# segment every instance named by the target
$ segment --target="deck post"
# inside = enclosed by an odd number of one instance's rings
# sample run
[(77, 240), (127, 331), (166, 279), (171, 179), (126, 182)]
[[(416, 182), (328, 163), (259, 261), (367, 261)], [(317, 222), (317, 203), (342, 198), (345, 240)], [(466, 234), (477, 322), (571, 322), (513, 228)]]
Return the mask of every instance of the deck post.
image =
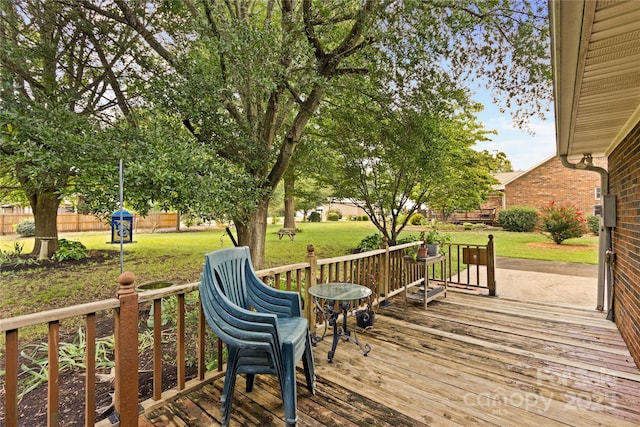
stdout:
[(496, 296), (496, 291), (495, 268), (495, 254), (494, 241), (493, 238), (495, 237), (491, 234), (488, 236), (489, 240), (487, 244), (487, 278), (488, 284), (487, 284), (489, 291), (489, 296)]
[(316, 320), (314, 316), (314, 308), (311, 295), (308, 291), (309, 288), (316, 285), (317, 279), (317, 258), (315, 254), (315, 249), (313, 245), (308, 245), (307, 250), (306, 261), (310, 264), (306, 272), (305, 283), (304, 305), (305, 309), (305, 316), (308, 320), (310, 331), (313, 335), (316, 329)]
[(115, 410), (118, 415), (121, 426), (138, 426), (138, 420), (138, 294), (135, 290), (133, 285), (135, 278), (134, 274), (130, 272), (123, 272), (118, 278), (119, 286), (117, 297), (120, 302), (120, 306), (115, 313)]

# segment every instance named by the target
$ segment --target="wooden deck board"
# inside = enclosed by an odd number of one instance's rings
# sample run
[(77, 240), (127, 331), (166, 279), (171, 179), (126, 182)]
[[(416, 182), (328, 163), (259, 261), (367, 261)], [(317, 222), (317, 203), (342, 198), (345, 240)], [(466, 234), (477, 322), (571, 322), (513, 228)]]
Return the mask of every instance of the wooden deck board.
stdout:
[[(362, 342), (371, 344), (372, 351), (365, 357), (353, 343), (340, 342), (332, 364), (326, 360), (331, 341), (327, 339), (314, 348), (317, 374), (317, 394), (312, 396), (306, 388), (302, 371), (298, 376), (298, 409), (300, 426), (439, 426), (492, 425), (553, 426), (640, 425), (640, 372), (635, 366), (617, 330), (596, 311), (449, 292), (446, 298), (429, 303), (429, 310), (395, 297), (393, 305), (379, 311), (374, 328), (358, 335)], [(222, 378), (152, 410), (141, 417), (141, 426), (196, 426), (219, 425), (221, 392), (223, 383)], [(244, 379), (238, 378), (232, 409), (231, 426), (259, 425), (264, 426), (283, 425), (283, 410), (277, 380), (268, 376), (259, 376), (251, 394), (244, 391)]]

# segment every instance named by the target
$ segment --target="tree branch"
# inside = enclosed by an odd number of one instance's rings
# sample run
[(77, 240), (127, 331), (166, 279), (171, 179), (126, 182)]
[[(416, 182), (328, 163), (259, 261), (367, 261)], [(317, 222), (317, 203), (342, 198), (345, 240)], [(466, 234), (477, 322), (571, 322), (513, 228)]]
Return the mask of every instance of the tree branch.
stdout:
[(113, 0), (124, 16), (122, 16), (106, 10), (93, 4), (88, 0), (82, 0), (82, 5), (88, 9), (92, 10), (103, 16), (124, 24), (134, 29), (147, 43), (152, 50), (153, 50), (175, 68), (179, 68), (179, 63), (176, 57), (163, 46), (146, 27), (143, 23), (138, 20), (133, 10), (128, 6), (128, 2), (124, 0)]
[(314, 47), (314, 50), (316, 59), (321, 60), (325, 57), (324, 51), (320, 42), (316, 36), (314, 26), (312, 22), (312, 11), (311, 13), (312, 4), (311, 0), (303, 0), (303, 19), (305, 26), (305, 35), (310, 44)]

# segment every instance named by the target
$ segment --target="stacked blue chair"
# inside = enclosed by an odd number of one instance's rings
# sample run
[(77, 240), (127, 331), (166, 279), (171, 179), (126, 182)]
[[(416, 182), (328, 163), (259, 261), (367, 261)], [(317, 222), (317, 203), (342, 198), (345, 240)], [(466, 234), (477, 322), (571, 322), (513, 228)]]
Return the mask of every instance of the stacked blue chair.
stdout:
[(200, 295), (206, 319), (216, 335), (228, 346), (228, 362), (222, 397), (222, 426), (228, 426), (236, 378), (237, 374), (246, 374), (246, 392), (253, 390), (256, 374), (272, 374), (277, 376), (282, 394), (286, 426), (296, 426), (297, 419), (296, 364), (302, 357), (307, 386), (311, 393), (315, 395), (315, 370), (307, 319), (302, 317), (299, 293), (277, 290), (266, 285), (254, 274), (247, 246), (220, 250), (205, 255), (205, 262), (200, 285)]

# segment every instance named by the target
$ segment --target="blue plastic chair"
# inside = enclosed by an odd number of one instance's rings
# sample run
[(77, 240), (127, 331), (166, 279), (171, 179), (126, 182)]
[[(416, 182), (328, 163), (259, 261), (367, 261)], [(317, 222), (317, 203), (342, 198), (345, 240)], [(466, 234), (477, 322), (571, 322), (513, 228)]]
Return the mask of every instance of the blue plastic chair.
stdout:
[(272, 374), (278, 377), (282, 394), (286, 426), (295, 426), (297, 421), (296, 364), (302, 357), (307, 386), (311, 393), (315, 395), (315, 369), (307, 320), (301, 316), (301, 305), (298, 293), (278, 290), (267, 286), (256, 276), (252, 268), (248, 247), (240, 247), (220, 250), (205, 255), (205, 262), (200, 285), (200, 295), (206, 319), (215, 334), (228, 346), (228, 362), (222, 397), (222, 425), (228, 427), (236, 378), (237, 374), (246, 374), (246, 392), (253, 390), (256, 374)]

